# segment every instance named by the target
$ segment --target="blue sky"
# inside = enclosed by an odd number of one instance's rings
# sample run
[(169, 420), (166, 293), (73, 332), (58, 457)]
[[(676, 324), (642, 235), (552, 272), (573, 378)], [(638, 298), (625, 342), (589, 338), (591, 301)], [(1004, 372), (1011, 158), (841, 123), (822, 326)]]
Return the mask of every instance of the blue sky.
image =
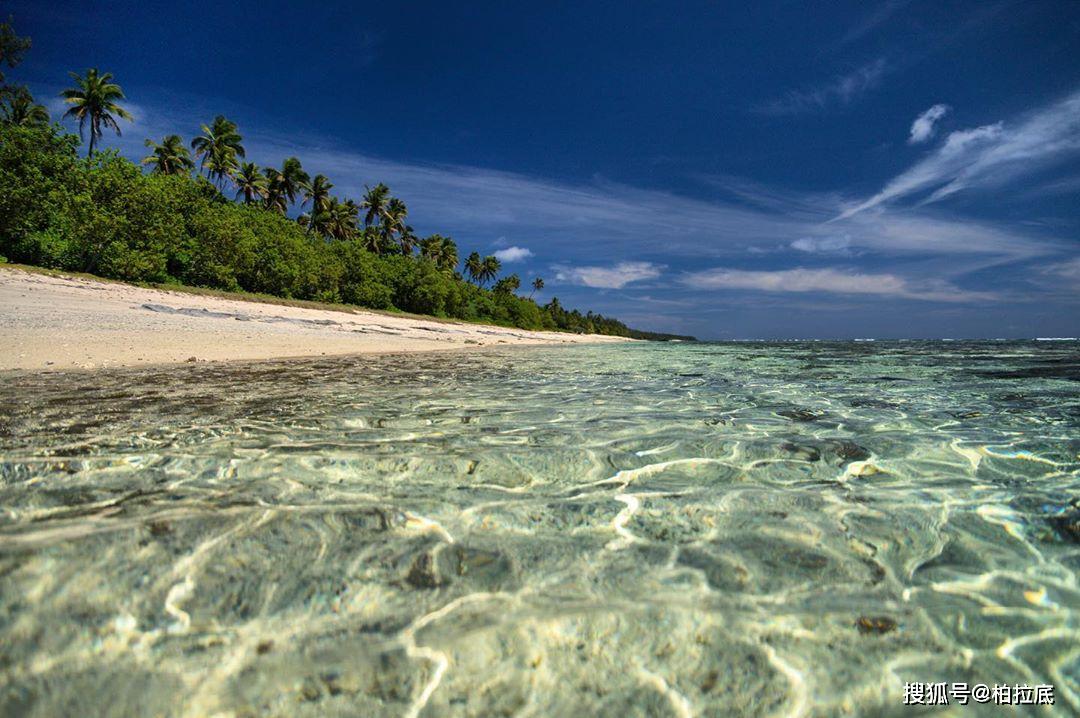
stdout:
[(359, 196), (364, 185), (384, 181), (407, 202), (417, 232), (451, 234), (465, 251), (501, 252), (506, 270), (547, 280), (542, 297), (611, 314), (642, 328), (692, 333), (703, 338), (1080, 336), (1080, 2), (908, 2), (505, 2), (288, 3), (17, 1), (0, 2), (35, 47), (11, 78), (27, 83), (54, 110), (68, 71), (96, 66), (116, 74), (137, 119), (104, 143), (136, 159), (144, 156), (143, 139), (178, 132), (188, 140), (218, 112), (239, 123), (251, 159), (269, 165), (296, 154), (309, 171), (327, 173), (341, 196)]

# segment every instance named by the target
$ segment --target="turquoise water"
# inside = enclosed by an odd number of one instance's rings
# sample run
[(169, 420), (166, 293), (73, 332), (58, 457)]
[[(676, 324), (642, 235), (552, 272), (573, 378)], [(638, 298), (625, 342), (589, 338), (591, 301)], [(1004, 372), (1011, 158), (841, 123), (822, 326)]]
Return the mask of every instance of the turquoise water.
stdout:
[[(679, 716), (914, 715), (919, 709), (902, 705), (905, 682), (1054, 684), (1056, 704), (1038, 715), (1080, 713), (1080, 347), (1075, 343), (880, 343), (646, 344), (279, 362), (4, 377), (0, 391), (0, 715), (249, 716)], [(993, 706), (967, 707), (962, 715), (998, 715)]]

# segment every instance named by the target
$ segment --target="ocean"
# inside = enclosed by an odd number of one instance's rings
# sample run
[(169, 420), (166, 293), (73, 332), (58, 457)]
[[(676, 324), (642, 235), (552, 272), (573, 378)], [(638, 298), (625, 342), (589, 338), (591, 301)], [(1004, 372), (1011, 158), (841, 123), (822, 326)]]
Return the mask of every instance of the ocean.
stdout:
[[(946, 683), (956, 706), (955, 685), (1054, 686), (1046, 716), (1080, 713), (1080, 342), (882, 342), (650, 343), (319, 359), (5, 376), (0, 388), (0, 714), (14, 716), (682, 716), (913, 715), (911, 685)], [(963, 715), (997, 714), (989, 701), (971, 701)]]

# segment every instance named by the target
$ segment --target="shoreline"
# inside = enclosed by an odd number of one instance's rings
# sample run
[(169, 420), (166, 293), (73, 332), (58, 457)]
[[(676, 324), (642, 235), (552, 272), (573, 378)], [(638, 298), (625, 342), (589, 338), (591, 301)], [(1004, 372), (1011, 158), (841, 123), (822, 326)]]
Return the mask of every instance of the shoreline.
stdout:
[(355, 307), (319, 308), (161, 289), (0, 265), (0, 328), (6, 347), (0, 354), (0, 371), (52, 371), (164, 365), (210, 361), (250, 361), (364, 354), (374, 355), (473, 349), (496, 346), (554, 346), (635, 341), (622, 337), (528, 330), (407, 315), (383, 314)]

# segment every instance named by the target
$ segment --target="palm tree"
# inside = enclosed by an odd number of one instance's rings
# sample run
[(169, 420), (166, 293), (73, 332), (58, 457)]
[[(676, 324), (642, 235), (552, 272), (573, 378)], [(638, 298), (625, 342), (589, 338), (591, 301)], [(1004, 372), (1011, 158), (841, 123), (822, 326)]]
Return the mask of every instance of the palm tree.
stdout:
[(457, 246), (452, 239), (436, 234), (421, 240), (420, 245), (420, 256), (434, 263), (440, 271), (452, 272), (459, 262)]
[(245, 204), (253, 204), (266, 198), (268, 187), (267, 180), (255, 163), (245, 161), (240, 167), (234, 178), (234, 182), (238, 188), (236, 198), (243, 196)]
[(282, 191), (282, 183), (281, 172), (274, 168), (268, 167), (263, 169), (267, 189), (264, 199), (264, 204), (266, 208), (278, 212), (283, 215), (287, 212), (288, 205), (287, 200)]
[(80, 137), (83, 137), (85, 125), (90, 122), (90, 138), (88, 156), (92, 156), (95, 145), (102, 136), (103, 127), (114, 129), (118, 137), (121, 133), (116, 117), (133, 122), (132, 115), (116, 103), (126, 98), (120, 86), (111, 81), (113, 77), (111, 73), (100, 74), (96, 68), (87, 69), (85, 76), (79, 76), (76, 72), (68, 73), (78, 86), (63, 91), (61, 95), (71, 107), (65, 112), (64, 117), (70, 116), (79, 120)]
[(444, 237), (442, 240), (442, 248), (437, 265), (442, 270), (448, 273), (453, 273), (459, 262), (458, 248), (455, 242), (449, 237)]
[(399, 245), (403, 254), (411, 257), (420, 241), (414, 230), (410, 225), (406, 225), (400, 230), (398, 239)]
[[(395, 234), (403, 234), (406, 227), (405, 222), (408, 212), (405, 203), (401, 200), (397, 198), (390, 198), (385, 207), (382, 218), (381, 231), (384, 243), (390, 244)], [(404, 245), (402, 248), (404, 254)]]
[(192, 140), (191, 147), (201, 159), (200, 168), (206, 170), (209, 178), (221, 186), (226, 178), (232, 177), (239, 168), (238, 158), (245, 158), (245, 149), (241, 144), (242, 138), (237, 130), (237, 126), (222, 115), (217, 115), (211, 126), (201, 125), (204, 134)]
[(501, 268), (501, 262), (495, 256), (486, 256), (483, 260), (480, 275), (481, 282), (485, 284), (496, 277)]
[(330, 226), (331, 218), (328, 210), (317, 214), (307, 213), (303, 213), (297, 217), (297, 222), (310, 233), (314, 233), (324, 237), (330, 237)]
[(483, 271), (484, 263), (479, 253), (474, 251), (469, 255), (465, 261), (464, 266), (471, 279), (479, 286), (480, 282), (480, 278)]
[(285, 160), (280, 171), (272, 168), (264, 170), (268, 183), (268, 192), (265, 206), (285, 214), (289, 205), (295, 202), (297, 197), (307, 188), (309, 181), (309, 176), (302, 168), (300, 161), (295, 157), (291, 157)]
[(517, 274), (512, 274), (503, 278), (496, 282), (493, 291), (500, 294), (512, 294), (520, 288), (520, 279)]
[(319, 174), (303, 189), (303, 204), (311, 203), (311, 210), (308, 216), (308, 231), (318, 231), (321, 235), (326, 233), (320, 229), (325, 229), (325, 223), (329, 220), (328, 213), (331, 199), (330, 190), (333, 186), (325, 175)]
[(327, 219), (325, 229), (326, 235), (338, 240), (347, 240), (353, 237), (357, 231), (359, 207), (350, 199), (340, 203), (337, 198), (331, 198), (326, 211)]
[(145, 147), (152, 148), (152, 153), (142, 160), (142, 164), (153, 164), (152, 173), (167, 175), (181, 175), (190, 172), (194, 165), (187, 148), (183, 145), (183, 140), (179, 135), (173, 134), (165, 137), (160, 145), (149, 138), (145, 142)]
[(289, 157), (284, 161), (280, 175), (280, 189), (291, 204), (295, 203), (297, 198), (307, 187), (310, 181), (308, 173), (303, 170), (300, 160), (295, 157)]
[(544, 288), (545, 284), (543, 279), (539, 277), (536, 277), (531, 284), (532, 288), (529, 296), (530, 300), (535, 292), (540, 291)]
[(38, 127), (47, 125), (50, 121), (50, 117), (45, 107), (34, 102), (34, 98), (25, 86), (5, 88), (2, 92), (3, 97), (0, 103), (0, 120), (7, 124), (29, 127)]
[(360, 211), (358, 204), (351, 199), (346, 199), (339, 207), (338, 211), (334, 213), (336, 226), (343, 227), (340, 239), (349, 239), (355, 237), (358, 231), (360, 223), (359, 215)]
[(365, 227), (361, 234), (361, 244), (366, 250), (374, 254), (381, 254), (383, 247), (383, 243), (380, 235), (377, 229), (373, 227)]
[(380, 183), (372, 188), (367, 188), (367, 191), (359, 206), (361, 210), (366, 210), (364, 218), (364, 226), (369, 227), (381, 219), (385, 211), (387, 202), (389, 198), (389, 189), (384, 183)]

